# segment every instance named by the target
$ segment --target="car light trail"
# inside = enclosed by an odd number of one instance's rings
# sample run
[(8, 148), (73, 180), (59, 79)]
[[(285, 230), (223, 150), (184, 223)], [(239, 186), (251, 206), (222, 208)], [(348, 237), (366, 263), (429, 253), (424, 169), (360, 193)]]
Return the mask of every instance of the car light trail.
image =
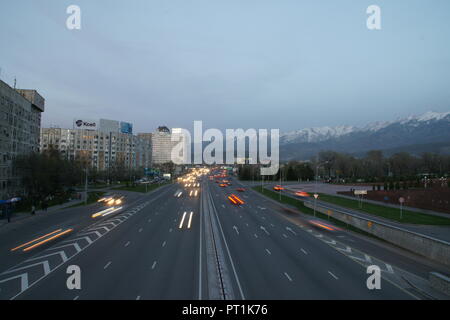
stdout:
[(309, 222), (314, 225), (325, 229), (330, 231), (341, 230), (339, 229), (334, 227), (328, 224), (325, 224), (325, 223), (313, 220), (310, 220)]
[(188, 224), (187, 228), (190, 229), (191, 225), (192, 218), (193, 214), (192, 210), (190, 213), (189, 221), (188, 219)]
[(232, 203), (237, 204), (237, 202), (230, 196), (228, 196), (228, 198)]
[(22, 250), (25, 252), (37, 247), (50, 241), (60, 237), (63, 235), (64, 235), (73, 231), (73, 229), (68, 229), (55, 235), (51, 237), (37, 243), (31, 246), (24, 249)]
[(61, 229), (57, 229), (59, 230), (56, 230), (47, 234), (30, 241), (12, 249), (11, 250), (11, 251), (15, 251), (28, 245), (45, 238), (51, 235), (59, 232), (63, 230)]
[(182, 217), (182, 219), (179, 226), (179, 229), (181, 229), (183, 225), (185, 217), (187, 212), (185, 211)]
[(244, 204), (244, 201), (234, 194), (233, 194), (229, 196), (228, 197), (228, 198), (232, 203), (237, 205), (237, 204), (241, 205)]
[(92, 217), (93, 218), (95, 218), (101, 216), (106, 216), (123, 208), (121, 207), (117, 207), (119, 208), (113, 207), (111, 207), (106, 209), (93, 214)]
[(119, 208), (112, 208), (114, 209), (108, 212), (103, 214), (102, 216), (104, 217), (114, 212), (118, 211), (122, 209), (122, 207), (117, 207)]

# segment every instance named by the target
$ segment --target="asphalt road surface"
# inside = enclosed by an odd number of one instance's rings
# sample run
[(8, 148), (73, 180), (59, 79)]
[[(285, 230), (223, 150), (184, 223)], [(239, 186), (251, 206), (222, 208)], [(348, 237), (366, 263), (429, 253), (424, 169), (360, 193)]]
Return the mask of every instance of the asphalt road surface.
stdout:
[[(203, 176), (198, 187), (186, 187), (180, 184), (164, 186), (148, 194), (127, 194), (123, 209), (95, 220), (91, 215), (101, 209), (96, 205), (69, 209), (63, 214), (49, 216), (31, 224), (19, 225), (15, 231), (0, 233), (2, 240), (0, 248), (0, 299), (252, 299), (419, 299), (426, 298), (413, 288), (395, 278), (402, 269), (393, 264), (388, 264), (369, 255), (381, 249), (375, 246), (363, 248), (372, 252), (363, 252), (356, 246), (351, 248), (346, 241), (355, 241), (347, 234), (313, 227), (305, 221), (298, 221), (282, 214), (272, 202), (251, 190), (236, 192), (238, 181), (227, 187), (223, 187)], [(56, 229), (71, 230), (67, 235), (28, 251), (11, 249)], [(368, 290), (367, 283), (366, 265), (378, 263), (382, 271), (381, 290)], [(67, 282), (71, 274), (67, 273), (68, 266), (79, 266), (81, 289), (68, 289)], [(227, 197), (233, 193), (237, 195), (246, 203), (236, 206)], [(390, 257), (397, 262), (396, 257), (391, 251)], [(400, 263), (405, 259), (398, 257)]]

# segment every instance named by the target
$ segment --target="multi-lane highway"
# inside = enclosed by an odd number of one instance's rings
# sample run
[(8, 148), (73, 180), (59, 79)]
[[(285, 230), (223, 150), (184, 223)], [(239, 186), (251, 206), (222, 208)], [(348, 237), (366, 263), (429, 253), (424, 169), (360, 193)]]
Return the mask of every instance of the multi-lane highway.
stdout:
[[(146, 195), (129, 195), (122, 209), (104, 217), (92, 218), (92, 214), (99, 210), (97, 205), (69, 210), (65, 219), (60, 216), (49, 217), (42, 223), (23, 226), (23, 236), (18, 226), (15, 238), (5, 241), (0, 256), (4, 257), (0, 266), (0, 299), (222, 299), (420, 299), (425, 297), (407, 284), (396, 280), (404, 270), (379, 259), (370, 252), (364, 252), (347, 244), (355, 238), (348, 234), (315, 227), (303, 220), (281, 213), (272, 201), (247, 188), (243, 192), (236, 191), (239, 182), (233, 180), (233, 185), (222, 187), (203, 174), (194, 184), (182, 182), (164, 186)], [(67, 235), (28, 251), (10, 249), (60, 228), (73, 229)], [(383, 276), (380, 290), (368, 290), (366, 283), (368, 276), (365, 269), (368, 264), (379, 264)], [(67, 267), (77, 265), (81, 272), (81, 289), (69, 289)], [(235, 193), (244, 203), (235, 204), (227, 197)]]

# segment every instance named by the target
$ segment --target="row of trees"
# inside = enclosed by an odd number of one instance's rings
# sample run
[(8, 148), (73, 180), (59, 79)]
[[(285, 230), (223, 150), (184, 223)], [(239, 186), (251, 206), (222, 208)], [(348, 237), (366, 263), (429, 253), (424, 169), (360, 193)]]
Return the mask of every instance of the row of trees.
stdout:
[(131, 170), (122, 163), (118, 162), (113, 165), (109, 169), (101, 171), (95, 168), (91, 168), (86, 159), (79, 158), (72, 160), (62, 157), (59, 151), (54, 149), (50, 149), (40, 153), (34, 153), (17, 157), (14, 162), (14, 170), (16, 175), (20, 177), (25, 194), (28, 199), (37, 200), (41, 200), (46, 198), (51, 195), (66, 194), (71, 187), (84, 185), (87, 175), (89, 184), (105, 183), (109, 181), (112, 183), (119, 181), (128, 181), (142, 177), (144, 170)]
[[(317, 156), (307, 162), (291, 161), (280, 165), (281, 170), (274, 176), (268, 178), (276, 181), (280, 179), (280, 173), (283, 180), (313, 180), (316, 175), (321, 179), (336, 181), (343, 181), (354, 182), (358, 180), (363, 180), (366, 182), (387, 182), (386, 189), (395, 189), (395, 185), (388, 184), (400, 181), (400, 188), (408, 182), (417, 184), (422, 183), (425, 178), (439, 178), (450, 174), (450, 155), (444, 155), (432, 153), (424, 153), (418, 157), (405, 152), (397, 153), (385, 158), (381, 150), (368, 151), (364, 157), (358, 158), (349, 154), (332, 151), (325, 151), (319, 152)], [(240, 165), (238, 172), (239, 178), (243, 180), (261, 180), (259, 165)]]
[(362, 179), (369, 182), (392, 180), (415, 180), (418, 176), (441, 177), (450, 173), (450, 155), (446, 155), (431, 153), (424, 153), (418, 157), (405, 152), (396, 153), (386, 158), (380, 150), (374, 150), (368, 152), (364, 157), (359, 158), (343, 153), (332, 151), (326, 151), (320, 152), (316, 158), (312, 161), (314, 167), (316, 167), (320, 176), (335, 179), (347, 179), (351, 180)]
[[(282, 180), (302, 180), (300, 181), (310, 180), (314, 179), (314, 171), (312, 167), (312, 164), (308, 162), (291, 161), (286, 164), (283, 164), (277, 174), (273, 176), (268, 177), (264, 177), (264, 179), (279, 180), (280, 178), (280, 172)], [(244, 180), (261, 180), (260, 170), (260, 166), (256, 165), (240, 165), (238, 169), (238, 175), (239, 179)]]

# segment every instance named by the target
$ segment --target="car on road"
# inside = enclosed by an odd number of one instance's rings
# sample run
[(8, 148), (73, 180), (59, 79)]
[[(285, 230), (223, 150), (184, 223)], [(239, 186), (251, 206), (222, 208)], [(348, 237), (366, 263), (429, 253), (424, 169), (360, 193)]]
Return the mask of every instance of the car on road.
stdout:
[(227, 184), (223, 183), (219, 184), (220, 187), (227, 187)]
[(306, 192), (302, 191), (299, 191), (295, 192), (295, 195), (301, 197), (310, 197), (310, 195)]
[(276, 191), (280, 191), (284, 190), (284, 186), (283, 188), (281, 185), (277, 185), (272, 188)]
[(228, 198), (232, 204), (237, 205), (241, 205), (245, 203), (244, 201), (234, 194), (231, 194)]
[(115, 194), (112, 195), (107, 195), (97, 200), (97, 202), (102, 203), (106, 206), (111, 206), (123, 204), (122, 203), (124, 199), (124, 196)]
[(245, 188), (237, 188), (236, 190), (240, 192), (244, 192), (245, 190)]

